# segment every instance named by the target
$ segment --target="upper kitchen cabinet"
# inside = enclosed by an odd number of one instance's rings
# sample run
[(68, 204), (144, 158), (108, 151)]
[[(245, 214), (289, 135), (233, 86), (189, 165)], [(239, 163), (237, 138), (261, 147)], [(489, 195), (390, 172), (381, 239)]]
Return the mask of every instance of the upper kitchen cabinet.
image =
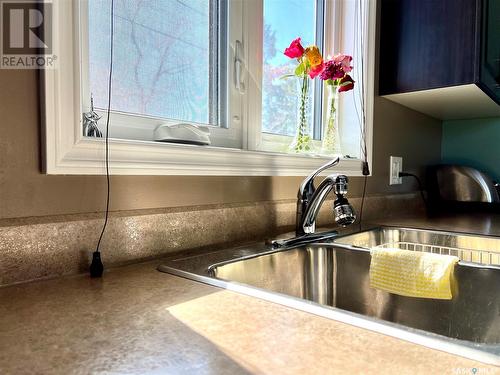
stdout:
[(395, 102), (440, 119), (457, 119), (481, 117), (500, 116), (500, 0), (381, 0), (379, 75), (379, 94)]

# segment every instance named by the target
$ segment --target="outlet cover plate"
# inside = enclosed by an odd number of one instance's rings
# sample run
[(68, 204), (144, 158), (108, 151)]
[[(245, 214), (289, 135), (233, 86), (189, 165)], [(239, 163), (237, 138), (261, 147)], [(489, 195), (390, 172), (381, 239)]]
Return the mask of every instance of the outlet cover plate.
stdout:
[(399, 173), (402, 172), (403, 164), (403, 158), (401, 157), (390, 156), (390, 179), (389, 184), (392, 185), (402, 184), (402, 179), (403, 178), (399, 177)]

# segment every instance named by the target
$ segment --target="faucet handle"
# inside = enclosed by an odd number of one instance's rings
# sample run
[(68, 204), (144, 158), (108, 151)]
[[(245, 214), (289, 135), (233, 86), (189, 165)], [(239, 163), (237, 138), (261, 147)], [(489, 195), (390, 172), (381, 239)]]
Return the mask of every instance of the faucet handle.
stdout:
[(339, 156), (323, 165), (314, 171), (307, 177), (304, 179), (299, 188), (299, 198), (304, 198), (304, 195), (308, 196), (312, 194), (315, 190), (313, 185), (315, 177), (316, 177), (323, 171), (336, 165), (341, 161)]

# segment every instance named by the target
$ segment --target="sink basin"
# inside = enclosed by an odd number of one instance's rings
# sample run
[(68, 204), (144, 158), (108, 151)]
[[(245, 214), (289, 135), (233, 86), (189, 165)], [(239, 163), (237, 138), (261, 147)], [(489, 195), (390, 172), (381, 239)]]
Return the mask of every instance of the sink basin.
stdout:
[(369, 281), (370, 252), (337, 247), (333, 245), (312, 245), (213, 267), (212, 271), (214, 276), (225, 280), (235, 281), (268, 290), (304, 299), (321, 304), (338, 308), (454, 338), (476, 342), (496, 344), (500, 343), (500, 269), (484, 269), (459, 265), (454, 271), (458, 286), (458, 295), (449, 301), (406, 297), (370, 288)]
[[(273, 250), (262, 245), (225, 250), (203, 255), (173, 260), (158, 269), (234, 290), (395, 336), (432, 347), (491, 363), (500, 364), (500, 238), (410, 229), (385, 227), (336, 238), (332, 243), (315, 243), (293, 248)], [(371, 288), (369, 284), (370, 247), (391, 247), (456, 255), (461, 259), (454, 271), (454, 296), (452, 300), (438, 300), (400, 296)]]

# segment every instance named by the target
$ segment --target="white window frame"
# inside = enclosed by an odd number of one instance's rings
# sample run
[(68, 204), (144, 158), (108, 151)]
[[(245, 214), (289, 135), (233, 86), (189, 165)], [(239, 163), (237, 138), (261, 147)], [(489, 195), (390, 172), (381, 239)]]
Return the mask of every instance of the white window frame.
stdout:
[[(241, 27), (241, 35), (234, 31), (231, 37), (228, 58), (234, 59), (235, 39), (241, 37), (244, 53), (245, 72), (242, 76), (245, 86), (244, 94), (238, 93), (242, 101), (233, 101), (228, 111), (230, 122), (242, 122), (241, 141), (242, 148), (205, 147), (190, 145), (167, 144), (144, 141), (110, 138), (110, 171), (116, 175), (218, 175), (303, 176), (329, 159), (321, 156), (288, 154), (258, 151), (255, 132), (260, 130), (262, 61), (258, 53), (248, 53), (260, 49), (262, 44), (262, 27), (262, 0), (230, 0), (234, 10), (241, 9), (242, 19), (229, 15), (231, 27)], [(86, 74), (86, 59), (85, 48), (81, 48), (85, 27), (82, 12), (86, 0), (61, 0), (53, 3), (53, 42), (58, 61), (58, 69), (44, 70), (41, 75), (43, 133), (44, 137), (44, 172), (48, 174), (63, 174), (94, 175), (105, 174), (104, 157), (104, 143), (102, 138), (90, 138), (82, 136), (82, 114), (85, 109), (83, 98), (88, 96), (81, 83)], [(376, 0), (364, 0), (366, 9), (364, 26), (366, 46), (364, 51), (365, 67), (365, 97), (366, 119), (365, 129), (368, 152), (368, 161), (371, 166), (374, 88)], [(334, 171), (352, 176), (362, 176), (362, 160), (344, 158)], [(229, 72), (229, 82), (233, 82), (233, 72)], [(257, 19), (261, 22), (257, 24), (250, 22)]]

